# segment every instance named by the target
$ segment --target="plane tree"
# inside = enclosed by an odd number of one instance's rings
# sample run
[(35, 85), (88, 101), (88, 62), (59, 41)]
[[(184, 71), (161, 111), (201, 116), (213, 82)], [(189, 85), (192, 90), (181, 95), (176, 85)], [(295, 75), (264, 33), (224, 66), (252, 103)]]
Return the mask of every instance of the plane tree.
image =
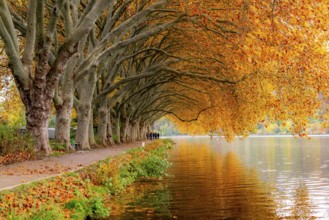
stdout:
[[(36, 149), (49, 155), (50, 151), (48, 136), (48, 121), (50, 110), (56, 87), (60, 77), (65, 70), (70, 57), (76, 53), (80, 40), (89, 33), (97, 19), (101, 16), (104, 11), (109, 5), (110, 1), (105, 0), (88, 2), (84, 10), (83, 16), (79, 17), (79, 21), (70, 34), (65, 35), (65, 39), (60, 42), (57, 39), (57, 27), (60, 22), (63, 9), (68, 1), (64, 1), (60, 0), (52, 2), (42, 0), (38, 1), (19, 2), (27, 8), (25, 19), (15, 12), (9, 1), (0, 0), (0, 36), (5, 45), (5, 50), (9, 60), (9, 64), (23, 103), (24, 103), (26, 111), (26, 121), (27, 129), (32, 133), (36, 140)], [(24, 37), (25, 44), (20, 48), (21, 33)], [(72, 0), (71, 3), (78, 4), (82, 2)]]

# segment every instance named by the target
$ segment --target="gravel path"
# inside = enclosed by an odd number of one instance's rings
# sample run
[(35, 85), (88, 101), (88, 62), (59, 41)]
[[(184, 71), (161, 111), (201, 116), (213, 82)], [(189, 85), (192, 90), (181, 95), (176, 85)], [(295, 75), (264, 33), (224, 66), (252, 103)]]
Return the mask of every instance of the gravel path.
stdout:
[(135, 142), (133, 143), (119, 145), (107, 148), (97, 149), (89, 151), (78, 151), (71, 154), (55, 157), (51, 157), (40, 160), (32, 161), (28, 161), (0, 167), (0, 191), (8, 189), (11, 189), (20, 185), (47, 178), (54, 176), (60, 175), (66, 172), (75, 171), (94, 163), (100, 160), (123, 153), (132, 148), (137, 147), (142, 145), (142, 142)]

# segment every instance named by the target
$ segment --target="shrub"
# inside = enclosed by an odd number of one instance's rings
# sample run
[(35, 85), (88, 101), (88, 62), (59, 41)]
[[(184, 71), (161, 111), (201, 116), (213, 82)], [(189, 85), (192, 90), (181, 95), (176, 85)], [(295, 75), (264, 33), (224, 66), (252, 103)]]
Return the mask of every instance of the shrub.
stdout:
[(33, 148), (34, 145), (31, 136), (26, 133), (27, 132), (21, 131), (17, 128), (10, 127), (2, 124), (0, 124), (0, 155), (4, 155), (10, 153), (10, 152), (25, 151), (33, 151), (34, 147)]
[(96, 218), (104, 217), (109, 215), (109, 209), (104, 206), (102, 198), (98, 198), (94, 197), (89, 199), (85, 199), (78, 200), (74, 199), (66, 203), (65, 208), (66, 208), (72, 211), (71, 218), (76, 219), (83, 219), (87, 217), (91, 217)]
[(70, 139), (73, 140), (71, 139), (75, 140), (76, 132), (77, 129), (76, 128), (72, 128), (71, 126), (70, 131)]
[(118, 143), (119, 142), (118, 137), (116, 134), (113, 134), (112, 139), (115, 143)]
[(66, 151), (66, 144), (64, 143), (59, 143), (54, 140), (49, 140), (50, 145), (52, 149), (52, 150), (59, 151)]
[(164, 175), (167, 168), (170, 167), (171, 163), (161, 157), (157, 155), (153, 155), (149, 157), (148, 157), (140, 162), (138, 170), (139, 170), (138, 175), (138, 177), (151, 178), (159, 178), (163, 176)]
[(8, 164), (28, 160), (34, 159), (36, 157), (34, 149), (34, 143), (32, 138), (29, 134), (24, 131), (17, 128), (10, 127), (2, 124), (0, 124), (0, 164)]

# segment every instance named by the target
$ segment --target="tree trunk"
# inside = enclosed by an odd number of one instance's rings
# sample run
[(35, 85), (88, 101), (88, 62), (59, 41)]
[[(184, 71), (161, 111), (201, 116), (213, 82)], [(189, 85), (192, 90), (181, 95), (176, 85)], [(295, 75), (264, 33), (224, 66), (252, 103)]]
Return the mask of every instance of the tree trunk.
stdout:
[(49, 155), (52, 151), (49, 143), (48, 132), (48, 120), (50, 112), (50, 108), (52, 99), (50, 91), (44, 90), (44, 84), (43, 80), (38, 80), (29, 88), (26, 91), (21, 85), (20, 87), (18, 81), (15, 82), (17, 83), (21, 98), (24, 104), (26, 112), (26, 126), (27, 130), (31, 133), (34, 138), (36, 142), (35, 149), (38, 152), (42, 154)]
[(140, 140), (139, 137), (140, 120), (141, 119), (137, 119), (136, 121), (132, 123), (131, 130), (131, 141), (134, 142), (138, 140)]
[(56, 121), (55, 138), (56, 142), (65, 144), (67, 149), (69, 149), (71, 148), (70, 139), (70, 126), (71, 118), (72, 106), (68, 105), (62, 105), (61, 107), (56, 109)]
[(92, 108), (91, 108), (94, 90), (95, 89), (96, 77), (97, 76), (94, 72), (94, 74), (91, 74), (80, 82), (78, 90), (79, 95), (78, 114), (78, 120), (76, 136), (76, 142), (79, 148), (82, 149), (90, 149), (89, 138), (89, 132), (91, 116), (92, 112)]
[(51, 148), (49, 144), (48, 129), (48, 120), (45, 120), (40, 122), (34, 123), (36, 122), (32, 119), (31, 119), (27, 121), (27, 129), (32, 133), (36, 140), (36, 151), (46, 155), (48, 155), (52, 152)]
[(65, 74), (64, 78), (64, 82), (60, 88), (59, 86), (60, 91), (55, 92), (56, 94), (54, 98), (54, 103), (56, 110), (56, 122), (55, 139), (58, 143), (62, 143), (66, 144), (67, 149), (71, 149), (70, 137), (71, 121), (72, 111), (73, 107), (74, 91), (74, 83), (72, 79), (73, 75), (74, 68), (77, 62), (77, 56), (73, 56), (69, 61)]
[(91, 111), (89, 126), (88, 137), (89, 135), (89, 142), (90, 146), (95, 146), (96, 144), (94, 132), (93, 119), (93, 114)]
[(143, 123), (140, 124), (140, 128), (139, 131), (140, 129), (139, 136), (139, 140), (144, 140), (145, 139), (145, 135), (147, 134), (144, 133), (145, 127)]
[(49, 144), (48, 131), (48, 121), (50, 105), (48, 102), (42, 102), (42, 100), (38, 99), (39, 102), (35, 102), (34, 101), (33, 106), (27, 105), (25, 105), (26, 109), (26, 114), (27, 128), (28, 130), (33, 136), (35, 138), (36, 144), (35, 148), (37, 152), (48, 155), (52, 152), (51, 148)]
[(120, 121), (121, 123), (120, 116), (120, 112), (119, 112), (117, 117), (115, 127), (116, 127), (117, 143), (117, 144), (121, 144), (122, 143), (121, 138), (122, 138), (121, 135), (121, 126), (122, 128)]
[(131, 127), (130, 128), (131, 133), (130, 131), (131, 135), (131, 141), (134, 142), (137, 140), (137, 131), (136, 127), (137, 129), (136, 123), (133, 123)]
[(136, 126), (136, 140), (140, 141), (141, 139), (141, 118), (138, 118)]
[(98, 137), (100, 138), (102, 146), (107, 146), (108, 142), (107, 132), (108, 126), (108, 118), (109, 120), (108, 113), (109, 115), (107, 108), (107, 98), (103, 98), (105, 99), (101, 100), (99, 109), (98, 110)]
[(124, 135), (123, 135), (125, 139), (126, 142), (131, 142), (132, 138), (131, 137), (131, 128), (130, 121), (130, 117), (127, 117), (125, 123), (124, 131)]
[(112, 126), (111, 115), (110, 111), (108, 111), (107, 118), (107, 137), (108, 143), (110, 146), (115, 145), (114, 141), (113, 140), (113, 135)]
[(89, 130), (90, 122), (91, 108), (91, 104), (89, 103), (80, 103), (78, 107), (78, 122), (76, 134), (76, 144), (78, 145), (79, 149), (90, 149), (89, 140)]
[(143, 131), (142, 134), (142, 140), (144, 140), (148, 137), (146, 137), (147, 131), (147, 125), (144, 124), (142, 130)]
[(120, 120), (121, 124), (120, 128), (121, 140), (120, 138), (121, 143), (123, 143), (127, 142), (126, 134), (127, 136), (126, 127), (126, 121), (123, 121), (123, 119)]
[(73, 104), (73, 90), (74, 92), (73, 85), (71, 87), (66, 89), (64, 93), (63, 102), (60, 106), (55, 104), (56, 112), (56, 123), (55, 136), (55, 140), (59, 143), (63, 143), (65, 144), (67, 149), (71, 149), (70, 137), (71, 121), (72, 112)]

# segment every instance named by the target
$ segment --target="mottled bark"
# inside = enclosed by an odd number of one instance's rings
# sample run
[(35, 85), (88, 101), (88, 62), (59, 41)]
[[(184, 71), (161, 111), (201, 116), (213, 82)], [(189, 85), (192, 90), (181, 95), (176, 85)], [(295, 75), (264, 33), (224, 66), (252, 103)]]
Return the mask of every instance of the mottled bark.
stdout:
[(108, 128), (108, 118), (109, 120), (108, 114), (107, 103), (107, 99), (105, 98), (100, 102), (100, 106), (98, 110), (98, 137), (100, 138), (101, 142), (102, 145), (107, 146), (108, 144), (107, 130)]
[(145, 124), (141, 122), (140, 124), (139, 133), (138, 140), (145, 140), (146, 138), (146, 128)]
[(65, 80), (62, 97), (55, 98), (54, 102), (56, 110), (56, 121), (55, 140), (60, 143), (65, 143), (68, 150), (71, 148), (70, 139), (71, 120), (73, 104), (74, 92), (74, 88), (72, 79), (69, 77), (73, 74), (69, 73), (65, 73), (68, 75), (66, 76)]
[[(36, 143), (36, 151), (41, 153), (44, 154), (48, 155), (52, 152), (51, 148), (49, 144), (48, 133), (48, 121), (47, 119), (49, 114), (48, 112), (42, 109), (38, 108), (33, 108), (33, 107), (28, 110), (26, 114), (27, 120), (27, 129), (31, 132), (35, 139)], [(46, 119), (43, 118), (47, 117)]]
[(127, 132), (129, 125), (129, 120), (126, 119), (128, 118), (121, 118), (121, 142), (123, 143), (128, 142), (127, 137), (127, 133), (129, 132)]
[(94, 73), (95, 74), (91, 74), (80, 82), (78, 90), (79, 96), (80, 98), (78, 106), (78, 122), (76, 136), (76, 142), (79, 148), (82, 149), (90, 149), (89, 138), (89, 130), (92, 111), (92, 100), (95, 87), (96, 78), (96, 74)]
[(113, 145), (115, 145), (115, 142), (113, 140), (113, 134), (112, 125), (112, 121), (110, 112), (108, 112), (107, 119), (108, 117), (107, 124), (107, 136), (108, 144), (112, 146)]
[(130, 142), (132, 141), (131, 130), (130, 117), (127, 117), (125, 120), (124, 130), (123, 135), (125, 142)]
[(131, 140), (133, 142), (135, 142), (137, 139), (137, 128), (136, 130), (137, 127), (135, 123), (134, 124), (130, 126)]
[(89, 127), (90, 123), (91, 107), (90, 103), (80, 103), (78, 107), (78, 123), (76, 135), (76, 145), (77, 143), (79, 149), (90, 149), (89, 140)]
[(139, 117), (136, 125), (136, 138), (139, 142), (141, 139), (141, 120)]
[(89, 130), (88, 132), (89, 136), (88, 134), (89, 138), (89, 145), (91, 146), (95, 146), (96, 144), (94, 132), (94, 128), (93, 124), (94, 126), (93, 119), (93, 115), (91, 111), (91, 113), (89, 123)]
[(139, 119), (135, 120), (132, 124), (131, 129), (131, 141), (134, 142), (138, 140), (140, 140), (139, 137), (140, 130), (139, 132), (140, 126)]
[(57, 108), (56, 109), (56, 123), (55, 138), (56, 142), (60, 143), (64, 143), (66, 145), (67, 149), (70, 149), (71, 148), (70, 139), (70, 127), (71, 117), (72, 107), (72, 103), (64, 103), (61, 107)]
[(117, 144), (121, 144), (122, 142), (121, 128), (122, 126), (121, 127), (120, 113), (119, 113), (116, 119), (115, 127), (116, 129), (117, 140)]

